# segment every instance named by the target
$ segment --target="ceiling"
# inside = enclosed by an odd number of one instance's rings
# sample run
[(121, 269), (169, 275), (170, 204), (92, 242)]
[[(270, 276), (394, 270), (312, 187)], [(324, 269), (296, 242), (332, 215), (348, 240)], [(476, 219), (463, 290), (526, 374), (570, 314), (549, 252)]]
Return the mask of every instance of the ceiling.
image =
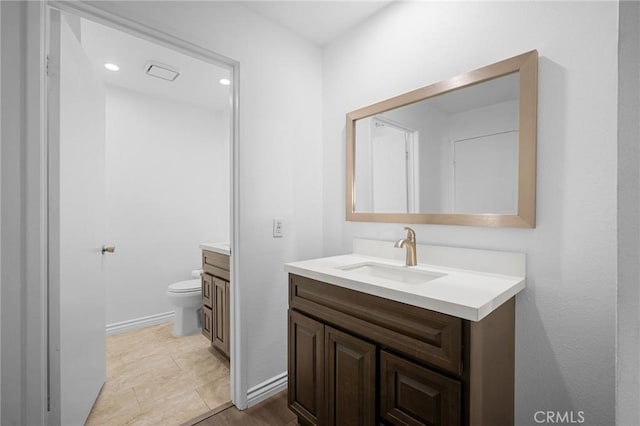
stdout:
[(383, 8), (393, 2), (389, 0), (368, 1), (364, 0), (336, 1), (246, 1), (240, 0), (242, 4), (271, 21), (284, 27), (296, 34), (321, 47), (326, 45), (352, 28), (358, 25)]
[[(93, 66), (95, 72), (106, 84), (140, 92), (157, 97), (220, 110), (229, 109), (231, 96), (230, 86), (224, 86), (219, 83), (220, 78), (230, 78), (230, 72), (226, 69), (183, 54), (176, 51), (85, 19), (81, 19), (80, 32), (81, 44)], [(181, 73), (173, 82), (145, 75), (145, 65), (150, 61), (166, 64)], [(104, 63), (114, 63), (120, 67), (119, 71), (110, 71), (104, 68)]]
[[(230, 73), (227, 69), (199, 60), (145, 40), (82, 18), (80, 24), (80, 36), (81, 44), (92, 64), (97, 75), (104, 80), (106, 84), (139, 92), (158, 97), (221, 110), (230, 107), (230, 86), (223, 86), (218, 83), (221, 78), (230, 78)], [(372, 1), (364, 0), (336, 1), (252, 1), (236, 0), (259, 15), (287, 29), (318, 46), (322, 47), (364, 21), (393, 1), (387, 0)], [(174, 83), (145, 75), (144, 70), (149, 61), (167, 65), (181, 73)], [(104, 63), (114, 63), (120, 67), (119, 71), (110, 71), (104, 68)]]

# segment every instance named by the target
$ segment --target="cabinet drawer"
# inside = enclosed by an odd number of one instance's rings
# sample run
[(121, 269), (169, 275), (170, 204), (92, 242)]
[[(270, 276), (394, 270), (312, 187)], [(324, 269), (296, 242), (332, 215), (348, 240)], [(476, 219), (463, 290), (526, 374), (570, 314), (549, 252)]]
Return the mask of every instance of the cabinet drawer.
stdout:
[(213, 322), (212, 309), (206, 306), (202, 306), (202, 333), (208, 340), (212, 341), (213, 329)]
[(327, 323), (350, 331), (386, 347), (402, 353), (415, 360), (425, 362), (444, 369), (458, 375), (462, 374), (462, 319), (345, 288), (325, 283), (290, 273), (289, 303), (291, 308), (304, 312)]
[(385, 351), (380, 351), (380, 416), (386, 421), (392, 424), (411, 425), (441, 425), (445, 426), (460, 425), (461, 421), (461, 387), (460, 382), (451, 379)]
[(229, 276), (230, 265), (229, 256), (205, 250), (202, 250), (202, 265), (205, 272), (210, 274), (224, 279), (228, 281), (230, 279)]
[(206, 273), (203, 273), (201, 277), (202, 285), (202, 290), (201, 288), (203, 303), (204, 305), (210, 308), (212, 307), (213, 298), (212, 294), (213, 276)]

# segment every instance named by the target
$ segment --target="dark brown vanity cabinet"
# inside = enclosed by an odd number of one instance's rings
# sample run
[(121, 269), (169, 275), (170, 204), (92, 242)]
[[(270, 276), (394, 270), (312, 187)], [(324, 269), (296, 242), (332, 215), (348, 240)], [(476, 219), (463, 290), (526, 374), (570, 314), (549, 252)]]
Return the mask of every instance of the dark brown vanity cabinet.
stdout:
[(294, 311), (289, 311), (289, 371), (296, 370), (295, 380), (289, 382), (289, 405), (298, 415), (302, 424), (342, 424), (346, 425), (373, 424), (375, 417), (375, 410), (376, 347), (368, 342), (323, 324)]
[(202, 282), (202, 296), (203, 300), (202, 319), (202, 334), (209, 340), (211, 340), (213, 346), (228, 357), (229, 355), (229, 334), (230, 330), (229, 319), (229, 271), (230, 267), (229, 256), (203, 249), (202, 260), (203, 271), (201, 280)]
[(289, 274), (288, 399), (290, 409), (297, 414), (301, 425), (513, 425), (514, 298), (507, 302), (479, 322), (470, 321), (291, 274)]
[(459, 425), (461, 415), (461, 384), (459, 380), (449, 378), (417, 364), (385, 351), (380, 351), (380, 414), (383, 419), (392, 424), (403, 424), (412, 425), (416, 424), (439, 425)]

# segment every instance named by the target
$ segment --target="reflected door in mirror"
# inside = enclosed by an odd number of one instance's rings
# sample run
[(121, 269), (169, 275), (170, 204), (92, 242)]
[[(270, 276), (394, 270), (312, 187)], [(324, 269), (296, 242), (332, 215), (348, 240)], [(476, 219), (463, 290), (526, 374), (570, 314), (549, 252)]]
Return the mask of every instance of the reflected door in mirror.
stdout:
[(417, 150), (417, 133), (411, 129), (388, 120), (373, 118), (359, 121), (358, 126), (362, 135), (368, 135), (357, 140), (358, 150), (364, 154), (357, 157), (358, 162), (356, 167), (357, 179), (361, 184), (356, 186), (358, 206), (369, 211), (380, 213), (389, 213), (400, 212), (407, 213), (418, 212), (417, 207), (419, 203), (418, 182), (416, 158)]

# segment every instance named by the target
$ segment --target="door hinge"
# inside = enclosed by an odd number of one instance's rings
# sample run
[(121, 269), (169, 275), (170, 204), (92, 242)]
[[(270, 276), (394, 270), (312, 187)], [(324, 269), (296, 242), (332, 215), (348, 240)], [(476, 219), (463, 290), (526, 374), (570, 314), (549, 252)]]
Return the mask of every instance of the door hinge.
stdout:
[(50, 75), (50, 70), (49, 72), (50, 62), (50, 57), (47, 55), (45, 59), (45, 74), (48, 78)]

